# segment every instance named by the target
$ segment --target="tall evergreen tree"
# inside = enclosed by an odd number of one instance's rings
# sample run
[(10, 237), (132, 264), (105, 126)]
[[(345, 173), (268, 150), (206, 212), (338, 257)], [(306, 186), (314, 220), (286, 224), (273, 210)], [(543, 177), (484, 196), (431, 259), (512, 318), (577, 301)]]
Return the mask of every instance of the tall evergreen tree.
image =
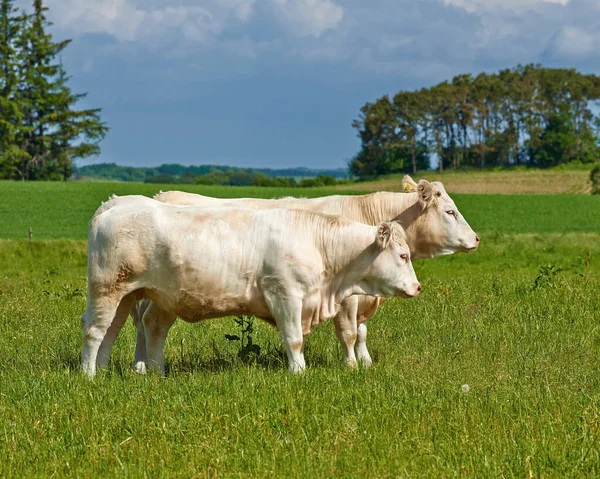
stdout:
[(55, 42), (49, 30), (52, 24), (46, 18), (47, 9), (41, 0), (34, 0), (32, 13), (18, 13), (13, 4), (13, 0), (0, 0), (0, 177), (26, 180), (49, 179), (67, 179), (71, 176), (73, 160), (100, 153), (99, 143), (109, 130), (101, 120), (99, 109), (77, 110), (77, 104), (86, 94), (73, 94), (68, 85), (68, 78), (59, 55), (69, 45), (70, 40)]
[(19, 33), (22, 16), (13, 5), (11, 0), (1, 0), (0, 5), (0, 180), (19, 176), (18, 165), (27, 155), (18, 145), (17, 140), (22, 120), (22, 113), (19, 107), (17, 95), (18, 79), (17, 70), (19, 62), (19, 56), (15, 44), (15, 39)]
[(68, 78), (58, 57), (71, 41), (54, 42), (48, 29), (51, 25), (45, 15), (47, 8), (43, 6), (42, 0), (33, 0), (33, 11), (27, 28), (22, 32), (23, 48), (24, 79), (26, 87), (26, 118), (31, 129), (26, 149), (30, 156), (28, 171), (28, 179), (67, 179), (71, 173), (73, 158), (82, 158), (99, 153), (99, 142), (105, 135), (108, 127), (100, 121), (99, 109), (75, 110), (75, 104), (86, 95), (73, 94), (67, 84)]

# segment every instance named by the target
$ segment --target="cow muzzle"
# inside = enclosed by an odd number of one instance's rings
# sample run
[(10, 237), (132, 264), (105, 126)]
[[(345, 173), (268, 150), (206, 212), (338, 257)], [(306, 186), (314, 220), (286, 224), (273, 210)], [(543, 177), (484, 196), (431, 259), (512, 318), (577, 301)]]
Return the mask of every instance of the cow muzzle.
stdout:
[(463, 252), (470, 252), (475, 251), (478, 247), (480, 243), (480, 239), (478, 235), (474, 235), (476, 236), (469, 242), (465, 245), (463, 247)]
[(398, 296), (400, 296), (404, 298), (410, 298), (418, 296), (422, 289), (422, 288), (421, 284), (417, 282), (417, 283), (408, 288), (403, 288), (398, 290)]

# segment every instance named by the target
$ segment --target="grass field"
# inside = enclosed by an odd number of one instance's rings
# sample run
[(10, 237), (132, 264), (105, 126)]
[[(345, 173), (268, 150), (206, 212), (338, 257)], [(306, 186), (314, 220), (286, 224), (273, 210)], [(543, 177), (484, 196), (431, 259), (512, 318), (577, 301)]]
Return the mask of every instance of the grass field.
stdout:
[[(506, 195), (525, 194), (589, 194), (591, 190), (590, 172), (591, 166), (587, 168), (561, 169), (536, 169), (485, 171), (451, 171), (445, 172), (441, 175), (437, 172), (428, 172), (423, 174), (431, 181), (442, 181), (445, 185), (447, 191), (451, 193), (470, 194), (502, 194)], [(339, 186), (340, 190), (348, 189), (368, 191), (400, 191), (402, 187), (402, 175), (392, 175), (376, 181)]]
[[(109, 182), (31, 182), (25, 183), (5, 181), (0, 181), (0, 238), (26, 238), (31, 226), (36, 238), (43, 239), (76, 238), (83, 239), (87, 238), (87, 224), (96, 209), (113, 194), (121, 195), (134, 194), (152, 196), (160, 191), (174, 189), (218, 197), (246, 197), (251, 196), (269, 198), (293, 195), (311, 197), (340, 193), (331, 189), (315, 188), (293, 188), (224, 187), (218, 186), (184, 185), (155, 185), (139, 183)], [(353, 192), (341, 192), (349, 195)]]
[[(167, 377), (138, 376), (131, 371), (135, 334), (131, 323), (125, 326), (115, 347), (111, 367), (91, 383), (79, 371), (81, 336), (79, 318), (85, 307), (86, 267), (85, 226), (98, 201), (113, 192), (154, 193), (145, 186), (95, 184), (77, 185), (0, 183), (0, 237), (15, 238), (26, 222), (13, 226), (25, 213), (29, 221), (38, 221), (36, 241), (0, 239), (0, 472), (0, 477), (218, 477), (222, 476), (347, 477), (596, 477), (600, 476), (600, 312), (598, 308), (600, 236), (598, 199), (584, 196), (457, 196), (458, 206), (483, 239), (476, 253), (416, 262), (415, 268), (425, 290), (417, 299), (388, 301), (369, 325), (369, 347), (376, 364), (369, 370), (348, 371), (341, 365), (341, 352), (331, 324), (325, 324), (307, 337), (307, 373), (299, 378), (288, 374), (275, 330), (259, 322), (253, 340), (263, 347), (258, 362), (247, 366), (237, 357), (238, 347), (223, 336), (239, 332), (231, 317), (191, 326), (177, 321), (166, 347)], [(45, 241), (56, 222), (65, 239)], [(249, 194), (240, 189), (212, 191), (216, 194)], [(290, 194), (251, 189), (265, 197)]]
[[(316, 188), (299, 189), (243, 187), (216, 187), (189, 185), (151, 185), (136, 183), (66, 183), (36, 182), (26, 183), (0, 181), (0, 238), (9, 239), (27, 238), (30, 226), (36, 239), (58, 239), (62, 238), (85, 239), (87, 235), (87, 225), (96, 208), (111, 195), (140, 194), (151, 196), (160, 190), (177, 189), (218, 197), (246, 197), (251, 196), (268, 198), (293, 195), (311, 197), (337, 193), (352, 194), (358, 192)], [(600, 232), (600, 195), (465, 195), (457, 194), (452, 196), (462, 212), (476, 231), (482, 233), (500, 232), (509, 233), (590, 232)]]

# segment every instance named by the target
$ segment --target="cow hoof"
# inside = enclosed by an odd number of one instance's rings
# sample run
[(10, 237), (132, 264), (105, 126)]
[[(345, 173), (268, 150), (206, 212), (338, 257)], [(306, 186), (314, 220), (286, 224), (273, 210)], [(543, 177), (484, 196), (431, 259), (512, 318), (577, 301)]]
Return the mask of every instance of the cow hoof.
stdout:
[(345, 361), (346, 366), (351, 369), (357, 369), (358, 367), (358, 362), (355, 360), (357, 359), (350, 359)]
[(359, 358), (360, 365), (366, 368), (371, 367), (373, 363), (371, 358), (369, 357), (365, 357), (363, 358)]
[(146, 366), (145, 362), (141, 361), (140, 361), (136, 363), (135, 363), (134, 367), (135, 371), (139, 374), (146, 374)]

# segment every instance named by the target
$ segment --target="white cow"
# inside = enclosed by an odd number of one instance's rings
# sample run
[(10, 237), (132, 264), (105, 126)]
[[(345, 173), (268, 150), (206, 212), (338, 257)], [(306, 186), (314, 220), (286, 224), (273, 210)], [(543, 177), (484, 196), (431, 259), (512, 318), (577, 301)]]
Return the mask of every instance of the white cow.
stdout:
[(414, 273), (404, 231), (398, 223), (382, 223), (377, 226), (370, 226), (338, 217), (300, 210), (184, 207), (165, 204), (142, 196), (127, 196), (112, 199), (99, 208), (90, 222), (88, 253), (88, 295), (86, 311), (82, 317), (83, 340), (82, 365), (86, 375), (93, 377), (97, 366), (107, 365), (113, 343), (137, 297), (150, 298), (160, 310), (159, 320), (148, 326), (146, 346), (149, 362), (162, 368), (164, 336), (156, 333), (169, 328), (177, 316), (189, 322), (230, 315), (250, 314), (274, 323), (279, 330), (292, 372), (304, 370), (303, 336), (321, 322), (336, 315), (342, 301), (351, 295), (362, 294), (377, 296), (416, 296), (421, 288)]
[[(221, 199), (177, 191), (162, 192), (154, 197), (159, 201), (171, 204), (212, 207), (219, 206), (241, 206), (253, 208), (296, 208), (338, 215), (360, 222), (373, 225), (383, 221), (398, 221), (406, 228), (407, 240), (413, 260), (458, 252), (467, 252), (475, 250), (479, 243), (479, 239), (462, 216), (441, 183), (422, 180), (417, 184), (408, 176), (404, 176), (405, 189), (414, 193), (393, 193), (383, 192), (359, 196), (331, 196), (311, 199), (301, 198), (264, 199), (248, 198)], [(371, 358), (366, 346), (367, 322), (375, 313), (384, 299), (365, 296), (353, 296), (344, 301), (334, 320), (337, 335), (341, 343), (345, 362), (350, 366), (355, 366), (358, 360), (367, 365), (371, 365)], [(136, 370), (144, 373), (146, 366), (144, 324), (153, 324), (152, 316), (160, 315), (159, 308), (144, 300), (133, 312), (133, 317), (138, 329), (135, 359)]]

